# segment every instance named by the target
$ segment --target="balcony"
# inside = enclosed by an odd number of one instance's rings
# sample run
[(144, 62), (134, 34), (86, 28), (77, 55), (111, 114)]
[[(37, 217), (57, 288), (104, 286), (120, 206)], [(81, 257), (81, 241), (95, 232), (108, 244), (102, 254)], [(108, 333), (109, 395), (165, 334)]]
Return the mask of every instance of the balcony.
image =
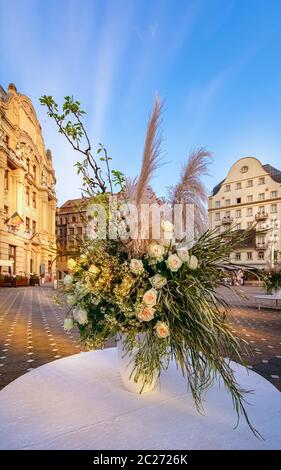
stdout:
[(268, 245), (266, 242), (256, 242), (256, 249), (260, 251), (265, 251), (267, 249)]
[(233, 218), (229, 216), (226, 216), (222, 218), (222, 225), (228, 225), (232, 224), (233, 220)]
[(268, 217), (268, 213), (264, 211), (260, 211), (255, 215), (255, 219), (258, 221), (266, 220)]

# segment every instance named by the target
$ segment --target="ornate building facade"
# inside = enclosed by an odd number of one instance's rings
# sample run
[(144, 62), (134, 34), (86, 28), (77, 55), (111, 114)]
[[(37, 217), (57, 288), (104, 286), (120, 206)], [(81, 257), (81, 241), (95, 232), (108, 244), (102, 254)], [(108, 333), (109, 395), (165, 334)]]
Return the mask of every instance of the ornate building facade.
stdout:
[(67, 260), (71, 257), (71, 253), (76, 251), (80, 241), (84, 239), (86, 235), (87, 216), (86, 199), (81, 198), (66, 201), (61, 207), (57, 209), (56, 223), (56, 227), (58, 251), (64, 253), (57, 257), (57, 279), (63, 279), (64, 275), (68, 273)]
[(37, 274), (46, 279), (52, 278), (56, 273), (54, 249), (56, 241), (55, 226), (56, 202), (55, 185), (56, 181), (51, 152), (45, 149), (41, 128), (31, 101), (28, 97), (17, 92), (15, 85), (10, 84), (7, 92), (0, 86), (0, 269), (2, 274), (24, 275)]
[[(225, 179), (215, 186), (209, 200), (209, 226), (223, 232), (226, 227), (233, 226), (240, 230), (249, 229), (252, 225), (255, 227), (242, 245), (231, 254), (231, 261), (237, 264), (247, 265), (254, 268), (263, 269), (281, 251), (281, 230), (276, 222), (281, 220), (281, 171), (268, 164), (263, 165), (258, 159), (251, 157), (245, 157), (235, 162), (230, 169)], [(266, 233), (260, 234), (265, 225), (270, 229)]]

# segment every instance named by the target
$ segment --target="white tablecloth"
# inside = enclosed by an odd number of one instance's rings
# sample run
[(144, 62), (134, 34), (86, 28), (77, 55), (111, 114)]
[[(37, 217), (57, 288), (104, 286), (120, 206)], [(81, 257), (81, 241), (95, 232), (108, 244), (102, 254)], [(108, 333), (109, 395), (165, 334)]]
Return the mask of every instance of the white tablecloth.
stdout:
[(160, 386), (148, 394), (138, 395), (127, 392), (124, 388), (119, 375), (116, 348), (100, 351), (83, 353), (61, 359), (45, 365), (28, 373), (11, 383), (0, 392), (0, 449), (203, 449), (281, 449), (281, 393), (265, 379), (253, 372), (248, 373), (241, 365), (233, 363), (237, 378), (242, 386), (256, 391), (247, 398), (253, 406), (247, 406), (252, 422), (264, 437), (266, 441), (257, 440), (242, 419), (238, 428), (233, 430), (236, 421), (230, 395), (217, 383), (208, 391), (205, 400), (205, 414), (201, 415), (196, 411), (190, 393), (186, 392), (186, 384), (181, 375), (174, 365), (162, 376)]

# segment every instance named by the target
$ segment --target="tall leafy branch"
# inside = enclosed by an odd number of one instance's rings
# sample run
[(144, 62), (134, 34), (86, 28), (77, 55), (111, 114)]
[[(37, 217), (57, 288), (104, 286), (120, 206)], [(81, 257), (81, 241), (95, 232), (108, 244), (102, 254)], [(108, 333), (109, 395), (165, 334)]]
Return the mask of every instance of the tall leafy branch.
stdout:
[[(110, 162), (112, 159), (103, 145), (99, 144), (94, 156), (90, 139), (83, 121), (83, 117), (86, 113), (81, 107), (80, 102), (69, 96), (65, 97), (61, 109), (52, 96), (43, 95), (40, 99), (41, 105), (46, 106), (48, 115), (53, 119), (57, 126), (59, 131), (67, 140), (71, 145), (74, 150), (79, 152), (83, 156), (82, 161), (76, 162), (77, 173), (82, 175), (83, 181), (83, 191), (90, 197), (109, 192), (113, 195), (113, 189), (114, 185), (121, 186), (121, 191), (124, 178), (120, 171), (110, 169)], [(105, 168), (101, 168), (103, 164)]]

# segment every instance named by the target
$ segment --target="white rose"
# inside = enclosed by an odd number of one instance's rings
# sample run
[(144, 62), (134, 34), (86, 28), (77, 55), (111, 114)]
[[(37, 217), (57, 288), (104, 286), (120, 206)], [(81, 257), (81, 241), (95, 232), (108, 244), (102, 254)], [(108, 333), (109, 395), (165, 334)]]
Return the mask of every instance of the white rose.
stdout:
[(64, 323), (64, 330), (66, 331), (70, 331), (73, 327), (74, 326), (73, 321), (71, 318), (65, 318)]
[(159, 289), (163, 287), (167, 284), (167, 278), (164, 276), (158, 273), (151, 278), (150, 279), (151, 284), (155, 289)]
[(170, 334), (169, 328), (167, 324), (165, 322), (161, 322), (159, 320), (156, 324), (156, 328), (155, 326), (157, 336), (160, 338), (165, 338), (169, 336)]
[(63, 280), (63, 282), (65, 286), (70, 286), (68, 285), (72, 284), (73, 280), (73, 277), (70, 275), (66, 275)]
[(197, 269), (198, 265), (198, 260), (196, 256), (194, 255), (193, 254), (190, 258), (189, 264), (189, 268), (192, 269)]
[(182, 266), (183, 262), (182, 261), (177, 254), (171, 254), (166, 261), (166, 264), (169, 269), (174, 272), (178, 271), (178, 269)]
[(154, 242), (150, 244), (148, 248), (148, 254), (152, 257), (160, 260), (163, 256), (165, 252), (165, 251), (164, 247), (159, 244), (155, 242)]
[(69, 260), (68, 258), (67, 265), (68, 269), (72, 271), (75, 271), (77, 268), (77, 263), (74, 259), (70, 258)]
[(82, 325), (88, 323), (87, 312), (83, 309), (74, 309), (73, 312), (73, 316), (74, 320), (78, 322), (78, 323)]
[(174, 226), (169, 220), (165, 220), (161, 222), (161, 227), (164, 232), (173, 232), (174, 228)]
[(141, 274), (144, 270), (143, 264), (141, 260), (136, 259), (132, 259), (130, 263), (130, 270), (135, 274)]
[(156, 304), (157, 300), (157, 293), (156, 289), (153, 288), (149, 290), (145, 292), (145, 293), (143, 296), (143, 301), (146, 305), (150, 306), (154, 306)]
[(190, 258), (189, 252), (186, 246), (181, 246), (177, 248), (177, 253), (180, 258), (183, 262), (188, 262)]
[(136, 315), (139, 320), (144, 321), (151, 321), (154, 317), (155, 310), (153, 307), (147, 306), (143, 306), (138, 310)]

